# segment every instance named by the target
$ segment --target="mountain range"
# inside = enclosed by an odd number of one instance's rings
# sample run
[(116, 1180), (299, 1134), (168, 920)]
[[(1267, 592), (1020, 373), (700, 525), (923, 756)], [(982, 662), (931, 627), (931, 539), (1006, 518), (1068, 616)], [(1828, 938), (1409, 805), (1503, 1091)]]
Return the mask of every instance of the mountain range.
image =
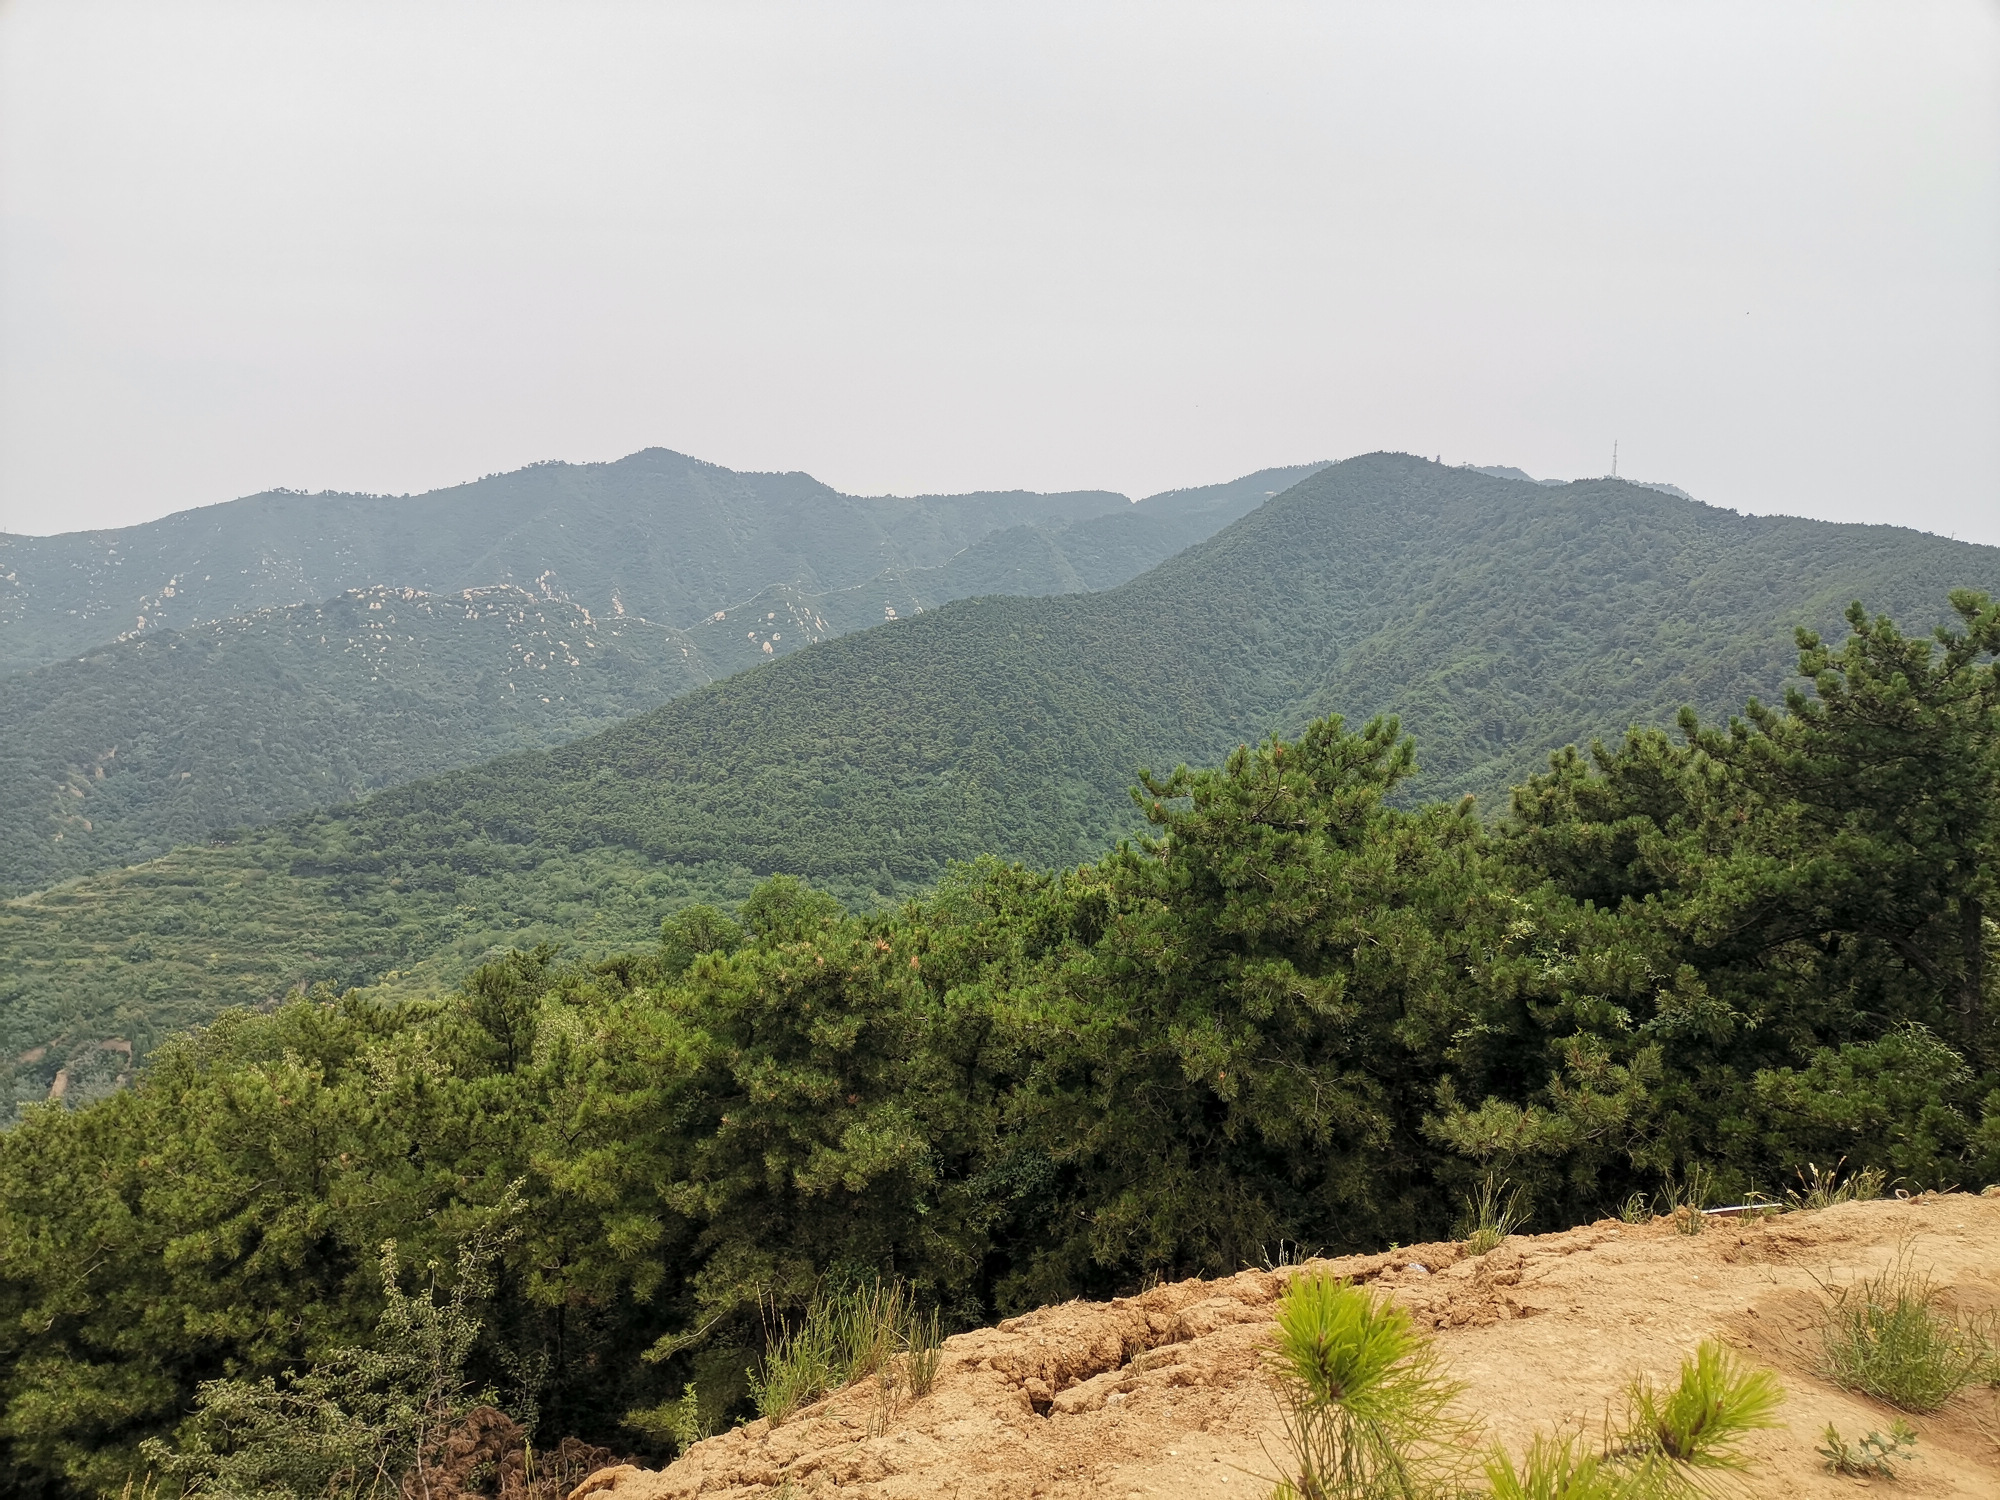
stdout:
[(981, 494), (907, 499), (845, 496), (803, 475), (739, 474), (656, 448), (604, 465), (547, 464), (418, 497), (260, 495), (122, 530), (39, 538), (0, 537), (0, 660), (12, 665), (0, 727), (0, 895), (161, 854), (176, 844), (275, 819), (513, 750), (555, 745), (817, 640), (979, 593), (1048, 594), (1112, 586), (1157, 564), (1313, 470), (1301, 465), (1131, 502), (1109, 492)]
[[(2000, 551), (1895, 528), (1740, 515), (1615, 479), (1549, 486), (1377, 453), (1319, 469), (1215, 533), (1120, 586), (1096, 592), (959, 599), (875, 626), (838, 635), (842, 591), (767, 593), (761, 632), (734, 607), (684, 628), (695, 652), (727, 637), (769, 664), (706, 685), (584, 740), (508, 756), (8, 901), (0, 915), (0, 1040), (20, 1098), (45, 1090), (57, 1066), (114, 1077), (133, 1048), (233, 1003), (259, 1002), (311, 981), (417, 990), (447, 982), (495, 946), (555, 939), (587, 955), (644, 940), (664, 912), (694, 899), (733, 901), (769, 872), (800, 873), (855, 904), (885, 901), (935, 880), (949, 861), (991, 853), (1048, 867), (1088, 857), (1134, 826), (1127, 790), (1139, 767), (1215, 759), (1236, 744), (1328, 714), (1398, 713), (1419, 744), (1418, 796), (1481, 795), (1490, 809), (1555, 746), (1670, 718), (1684, 702), (1713, 717), (1781, 692), (1792, 674), (1794, 626), (1840, 633), (1839, 612), (1855, 597), (1915, 629), (1943, 618), (1952, 586), (2000, 591)], [(1033, 577), (1034, 546), (1000, 528), (985, 545)]]

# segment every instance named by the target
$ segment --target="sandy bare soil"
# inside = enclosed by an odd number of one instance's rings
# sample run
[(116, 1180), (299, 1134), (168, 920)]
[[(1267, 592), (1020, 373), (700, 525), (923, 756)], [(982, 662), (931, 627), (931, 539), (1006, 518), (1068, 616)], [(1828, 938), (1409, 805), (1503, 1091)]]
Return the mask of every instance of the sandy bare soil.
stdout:
[[(1851, 1440), (1899, 1415), (1885, 1405), (1835, 1388), (1814, 1374), (1820, 1290), (1879, 1270), (1905, 1254), (1965, 1313), (2000, 1311), (2000, 1190), (1855, 1204), (1761, 1220), (1712, 1220), (1702, 1235), (1684, 1236), (1665, 1220), (1634, 1228), (1611, 1220), (1561, 1234), (1515, 1238), (1481, 1258), (1444, 1244), (1312, 1264), (1385, 1290), (1434, 1330), (1447, 1369), (1466, 1386), (1461, 1406), (1494, 1439), (1517, 1451), (1538, 1431), (1582, 1428), (1593, 1434), (1632, 1376), (1672, 1379), (1683, 1356), (1711, 1335), (1779, 1373), (1788, 1392), (1781, 1429), (1758, 1435), (1744, 1493), (1793, 1497), (1847, 1494), (1872, 1482), (1829, 1475), (1814, 1449), (1830, 1420)], [(885, 1415), (871, 1381), (824, 1399), (774, 1430), (762, 1420), (700, 1444), (664, 1471), (604, 1470), (577, 1488), (610, 1500), (673, 1500), (789, 1493), (891, 1500), (1010, 1500), (1095, 1496), (1264, 1500), (1279, 1444), (1276, 1408), (1260, 1369), (1260, 1347), (1272, 1333), (1272, 1303), (1290, 1272), (1248, 1271), (1224, 1280), (1183, 1282), (1104, 1304), (1067, 1303), (950, 1339), (934, 1393)], [(1907, 1418), (1919, 1433), (1918, 1456), (1892, 1488), (1909, 1496), (2000, 1496), (2000, 1392), (1981, 1386), (1933, 1416)]]

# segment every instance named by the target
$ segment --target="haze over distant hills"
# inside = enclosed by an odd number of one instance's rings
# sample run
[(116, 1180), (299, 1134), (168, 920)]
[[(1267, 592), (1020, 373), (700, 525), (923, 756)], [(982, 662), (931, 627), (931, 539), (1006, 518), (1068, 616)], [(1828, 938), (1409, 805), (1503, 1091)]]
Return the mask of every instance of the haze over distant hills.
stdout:
[(1684, 701), (1716, 717), (1791, 680), (1796, 624), (1840, 634), (1839, 612), (1855, 597), (1917, 631), (1944, 617), (1951, 586), (2000, 591), (2000, 550), (1897, 529), (1736, 515), (1613, 479), (1546, 487), (1381, 453), (1330, 466), (1139, 578), (1102, 593), (965, 600), (816, 645), (553, 751), (518, 754), (256, 832), (0, 905), (0, 1057), (17, 1057), (22, 1098), (108, 1035), (145, 1045), (229, 1003), (260, 1000), (310, 980), (420, 987), (449, 981), (496, 945), (553, 939), (598, 952), (644, 940), (664, 911), (692, 899), (735, 900), (768, 871), (801, 873), (855, 902), (879, 901), (935, 880), (947, 861), (990, 852), (1047, 866), (1087, 857), (1134, 824), (1126, 791), (1138, 766), (1213, 759), (1237, 744), (1335, 710), (1354, 720), (1395, 711), (1419, 742), (1419, 795), (1496, 794), (1562, 743), (1669, 719)]
[[(802, 475), (743, 475), (657, 449), (608, 465), (544, 465), (418, 498), (263, 495), (115, 532), (0, 540), (0, 641), (17, 663), (95, 631), (90, 650), (14, 675), (0, 727), (0, 892), (19, 891), (514, 750), (557, 744), (808, 643), (975, 593), (1051, 594), (1118, 584), (1223, 526), (1315, 467), (1282, 468), (1133, 503), (1103, 492), (866, 499), (842, 495)], [(239, 615), (245, 601), (283, 601)]]
[[(662, 449), (648, 449), (608, 464), (547, 463), (415, 497), (270, 492), (117, 530), (34, 537), (0, 535), (0, 672), (23, 670), (139, 633), (327, 599), (349, 589), (385, 585), (438, 594), (505, 583), (606, 616), (634, 615), (684, 628), (779, 581), (818, 591), (843, 589), (885, 575), (940, 567), (979, 537), (1017, 525), (1052, 529), (1129, 510), (1128, 498), (1100, 490), (1049, 495), (1014, 492), (904, 498), (845, 496), (805, 474), (742, 474)], [(1236, 493), (1247, 481), (1211, 489)]]
[[(1501, 465), (1489, 466), (1467, 466), (1474, 472), (1494, 477), (1510, 479), (1547, 486), (1558, 486), (1575, 481), (1567, 481), (1556, 479), (1537, 479), (1517, 467)], [(1695, 499), (1689, 493), (1678, 486), (1669, 483), (1627, 480), (1632, 483), (1683, 499)]]

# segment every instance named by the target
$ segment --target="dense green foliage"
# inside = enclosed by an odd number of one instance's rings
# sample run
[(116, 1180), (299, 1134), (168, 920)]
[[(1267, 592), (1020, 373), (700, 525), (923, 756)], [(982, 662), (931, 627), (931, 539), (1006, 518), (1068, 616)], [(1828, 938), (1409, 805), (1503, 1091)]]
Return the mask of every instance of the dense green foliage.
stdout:
[(710, 1416), (743, 1411), (763, 1329), (832, 1289), (896, 1276), (959, 1324), (1164, 1273), (1229, 1271), (1285, 1240), (1336, 1251), (1446, 1235), (1473, 1184), (1505, 1175), (1526, 1185), (1538, 1228), (1603, 1215), (1633, 1192), (1701, 1169), (1727, 1194), (1780, 1190), (1804, 1162), (1846, 1158), (1915, 1188), (2000, 1175), (2000, 929), (1991, 918), (2000, 833), (2000, 607), (1962, 593), (1957, 634), (1928, 646), (1862, 614), (1841, 649), (1800, 639), (1810, 690), (1783, 709), (1556, 757), (1491, 829), (1460, 805), (1401, 802), (1415, 760), (1393, 720), (1349, 732), (1333, 719), (1136, 789), (1149, 836), (1054, 875), (986, 859), (899, 907), (856, 915), (786, 876), (758, 885), (734, 914), (684, 908), (646, 949), (594, 963), (564, 962), (547, 946), (484, 965), (452, 996), (399, 1003), (326, 993), (260, 1015), (240, 1010), (161, 1048), (135, 1085), (78, 1110), (38, 1105), (0, 1141), (0, 1481), (22, 1495), (107, 1494), (125, 1481), (142, 1439), (173, 1434), (203, 1380), (262, 1380), (367, 1344), (385, 1306), (375, 1248), (393, 1237), (408, 1264), (441, 1263), (504, 1218), (509, 1231), (468, 1374), (541, 1429), (633, 1446), (692, 1382)]
[(1613, 480), (1548, 488), (1383, 454), (1330, 467), (1142, 577), (1100, 594), (968, 600), (824, 643), (552, 752), (516, 755), (304, 819), (0, 904), (0, 1061), (22, 1097), (41, 1097), (61, 1070), (115, 1076), (125, 1055), (92, 1050), (113, 1036), (143, 1047), (231, 1002), (263, 1002), (306, 982), (448, 984), (494, 944), (566, 940), (597, 956), (639, 939), (676, 903), (738, 900), (757, 875), (798, 873), (863, 906), (922, 890), (952, 861), (992, 853), (1049, 869), (1083, 860), (1135, 826), (1125, 790), (1136, 767), (1207, 761), (1333, 710), (1355, 721), (1396, 709), (1425, 736), (1426, 766), (1401, 796), (1499, 792), (1563, 744), (1671, 718), (1683, 702), (1711, 715), (1783, 686), (1782, 641), (1796, 624), (1834, 628), (1846, 601), (1860, 595), (1904, 618), (1935, 618), (1947, 582), (2000, 588), (2000, 551), (1897, 530), (1735, 515)]
[(355, 591), (330, 601), (147, 635), (10, 679), (0, 743), (0, 894), (31, 890), (67, 876), (150, 858), (223, 829), (262, 823), (517, 749), (537, 748), (590, 734), (716, 677), (682, 633), (632, 619), (593, 620), (583, 609), (500, 587), (447, 598), (383, 588)]

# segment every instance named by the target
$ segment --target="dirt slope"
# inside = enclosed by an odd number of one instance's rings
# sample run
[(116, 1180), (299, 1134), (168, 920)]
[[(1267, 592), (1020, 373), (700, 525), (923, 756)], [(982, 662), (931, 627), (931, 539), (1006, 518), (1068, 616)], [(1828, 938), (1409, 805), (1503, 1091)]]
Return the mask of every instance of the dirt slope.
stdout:
[[(1467, 1258), (1449, 1244), (1312, 1264), (1386, 1290), (1435, 1331), (1447, 1368), (1467, 1386), (1462, 1406), (1516, 1452), (1538, 1431), (1564, 1425), (1596, 1431), (1607, 1404), (1636, 1373), (1671, 1379), (1684, 1353), (1714, 1334), (1783, 1377), (1785, 1428), (1760, 1435), (1745, 1493), (1794, 1497), (1847, 1494), (1868, 1481), (1830, 1477), (1813, 1450), (1829, 1420), (1850, 1440), (1896, 1416), (1888, 1407), (1832, 1387), (1812, 1374), (1818, 1292), (1910, 1255), (1964, 1312), (2000, 1311), (2000, 1188), (1983, 1197), (1953, 1194), (1849, 1205), (1760, 1221), (1712, 1220), (1700, 1236), (1681, 1235), (1665, 1219), (1640, 1228), (1609, 1221), (1560, 1234), (1512, 1239), (1485, 1257)], [(937, 1389), (883, 1421), (872, 1382), (833, 1395), (773, 1430), (762, 1420), (703, 1443), (665, 1470), (606, 1469), (577, 1488), (609, 1500), (675, 1500), (767, 1494), (789, 1481), (791, 1494), (918, 1500), (1002, 1500), (1094, 1496), (1263, 1500), (1279, 1446), (1275, 1407), (1258, 1367), (1285, 1272), (1248, 1271), (1224, 1280), (1183, 1282), (1108, 1303), (1056, 1306), (949, 1340)], [(1914, 1418), (1919, 1456), (1896, 1486), (1906, 1496), (2000, 1496), (2000, 1393), (1982, 1386), (1934, 1416)]]

